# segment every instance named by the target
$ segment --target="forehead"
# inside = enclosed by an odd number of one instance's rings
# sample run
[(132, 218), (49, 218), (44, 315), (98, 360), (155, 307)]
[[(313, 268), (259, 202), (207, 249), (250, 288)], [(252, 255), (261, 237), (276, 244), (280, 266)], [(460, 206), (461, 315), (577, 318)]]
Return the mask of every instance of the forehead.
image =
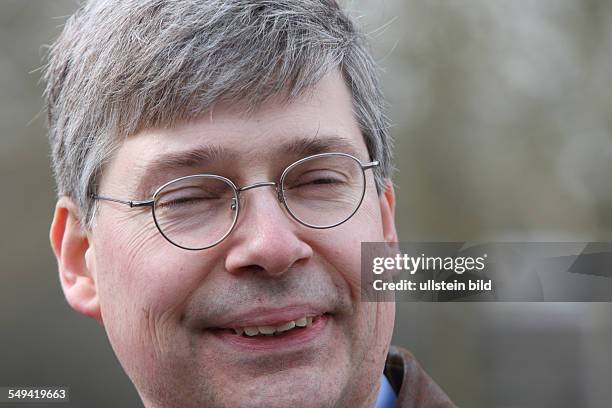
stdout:
[(328, 151), (339, 151), (352, 154), (363, 160), (367, 160), (367, 150), (357, 122), (353, 113), (351, 95), (339, 73), (335, 72), (326, 76), (318, 84), (290, 103), (285, 102), (281, 97), (271, 99), (251, 114), (245, 115), (241, 109), (229, 103), (217, 104), (206, 116), (168, 128), (146, 129), (126, 139), (117, 151), (112, 163), (107, 167), (103, 183), (121, 180), (124, 185), (128, 183), (133, 191), (144, 182), (162, 181), (173, 175), (180, 176), (181, 169), (204, 168), (212, 163), (218, 167), (230, 167), (234, 170), (244, 167), (262, 166), (289, 159), (296, 159), (311, 154)]

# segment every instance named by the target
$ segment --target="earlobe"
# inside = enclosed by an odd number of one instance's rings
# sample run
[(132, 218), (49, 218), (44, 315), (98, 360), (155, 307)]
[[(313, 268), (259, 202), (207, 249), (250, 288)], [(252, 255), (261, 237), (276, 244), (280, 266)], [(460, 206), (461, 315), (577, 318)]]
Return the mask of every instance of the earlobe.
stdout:
[(386, 179), (385, 182), (384, 191), (379, 196), (382, 220), (383, 234), (385, 241), (395, 246), (398, 240), (395, 223), (395, 197), (393, 185), (390, 179)]
[(93, 260), (93, 249), (90, 245), (88, 236), (81, 226), (77, 207), (70, 198), (64, 196), (59, 199), (56, 205), (54, 216), (50, 232), (51, 245), (58, 263), (60, 282), (67, 301), (73, 309), (80, 313), (102, 322), (95, 278), (95, 264)]

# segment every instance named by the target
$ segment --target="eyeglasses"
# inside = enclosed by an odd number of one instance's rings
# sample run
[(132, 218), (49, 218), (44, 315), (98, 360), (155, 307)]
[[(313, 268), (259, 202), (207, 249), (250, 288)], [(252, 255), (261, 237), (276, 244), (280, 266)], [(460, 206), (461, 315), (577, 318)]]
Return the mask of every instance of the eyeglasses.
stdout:
[(291, 164), (282, 172), (279, 182), (260, 182), (238, 188), (229, 178), (211, 174), (201, 174), (179, 177), (160, 186), (149, 200), (124, 200), (96, 195), (92, 195), (92, 199), (115, 202), (135, 207), (151, 207), (154, 221), (161, 235), (173, 245), (188, 250), (202, 250), (215, 246), (226, 238), (234, 229), (239, 215), (241, 193), (256, 188), (270, 186), (276, 189), (278, 199), (293, 219), (304, 226), (317, 229), (332, 228), (345, 222), (355, 214), (363, 201), (366, 189), (365, 170), (379, 166), (379, 161), (363, 163), (354, 156), (343, 153), (322, 153), (303, 158)]

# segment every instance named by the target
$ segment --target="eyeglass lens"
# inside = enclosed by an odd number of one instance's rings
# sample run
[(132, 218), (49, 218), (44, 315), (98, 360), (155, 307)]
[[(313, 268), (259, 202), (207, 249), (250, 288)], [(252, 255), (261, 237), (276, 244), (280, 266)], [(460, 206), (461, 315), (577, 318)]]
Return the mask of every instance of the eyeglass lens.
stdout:
[[(236, 206), (238, 198), (236, 190), (227, 180), (208, 175), (196, 175), (171, 182), (158, 191), (155, 196), (153, 214), (160, 232), (170, 241), (176, 245), (188, 249), (202, 249), (214, 245), (226, 237), (234, 226), (238, 213)], [(282, 176), (281, 185), (285, 204), (291, 216), (301, 223), (314, 228), (325, 228), (337, 225), (345, 221), (352, 216), (359, 206), (364, 195), (365, 183), (363, 171), (359, 162), (350, 157), (341, 155), (312, 157), (289, 167)]]
[(320, 228), (331, 227), (348, 219), (355, 211), (361, 202), (364, 191), (364, 179), (361, 165), (351, 157), (338, 155), (339, 156), (326, 156), (308, 159), (291, 168), (286, 172), (282, 182), (283, 193), (286, 205), (293, 216), (301, 222), (310, 226)]

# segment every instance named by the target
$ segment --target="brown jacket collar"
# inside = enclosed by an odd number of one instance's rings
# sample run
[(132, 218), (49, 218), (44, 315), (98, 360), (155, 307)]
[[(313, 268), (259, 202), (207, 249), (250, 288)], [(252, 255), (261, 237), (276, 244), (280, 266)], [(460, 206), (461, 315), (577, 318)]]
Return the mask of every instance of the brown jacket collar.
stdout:
[(457, 408), (444, 392), (424, 371), (409, 351), (399, 347), (391, 346), (387, 358), (385, 366), (384, 373), (398, 397), (397, 408)]

